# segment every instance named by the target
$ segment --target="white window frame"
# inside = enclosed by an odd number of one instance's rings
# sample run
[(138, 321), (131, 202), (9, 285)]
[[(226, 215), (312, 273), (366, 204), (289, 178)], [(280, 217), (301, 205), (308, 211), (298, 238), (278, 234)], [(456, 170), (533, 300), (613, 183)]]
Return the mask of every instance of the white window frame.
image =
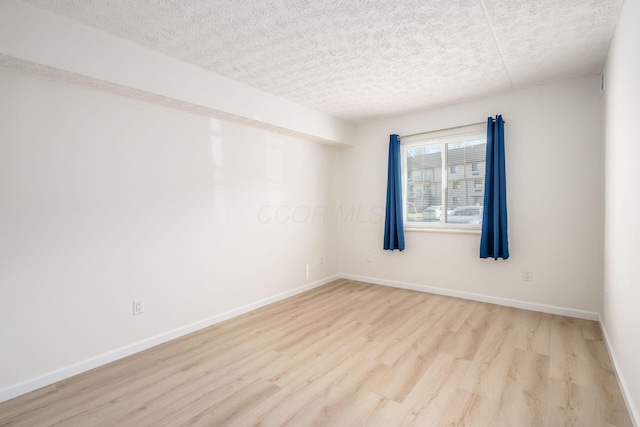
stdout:
[(407, 153), (410, 149), (429, 145), (442, 147), (441, 182), (436, 184), (441, 185), (441, 202), (443, 217), (440, 222), (413, 221), (407, 223), (407, 209), (403, 209), (403, 219), (405, 231), (412, 231), (416, 230), (425, 231), (469, 232), (479, 233), (482, 225), (470, 224), (445, 223), (447, 208), (448, 173), (446, 144), (478, 139), (486, 139), (486, 123), (464, 126), (419, 134), (401, 138), (401, 164), (402, 186), (403, 206), (407, 206), (407, 184), (408, 178)]

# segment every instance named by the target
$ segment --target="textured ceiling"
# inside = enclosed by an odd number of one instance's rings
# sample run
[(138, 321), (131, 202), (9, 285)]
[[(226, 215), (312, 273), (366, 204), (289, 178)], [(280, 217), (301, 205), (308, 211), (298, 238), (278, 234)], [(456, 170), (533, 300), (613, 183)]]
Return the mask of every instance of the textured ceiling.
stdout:
[(273, 94), (350, 122), (360, 122), (383, 116), (394, 115), (561, 79), (600, 72), (615, 28), (623, 0), (231, 0), (21, 0), (28, 4), (72, 19)]

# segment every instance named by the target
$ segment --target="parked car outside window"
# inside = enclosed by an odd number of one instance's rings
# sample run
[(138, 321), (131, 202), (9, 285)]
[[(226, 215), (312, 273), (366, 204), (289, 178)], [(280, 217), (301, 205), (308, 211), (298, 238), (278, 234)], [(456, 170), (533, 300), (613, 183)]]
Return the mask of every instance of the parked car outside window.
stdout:
[(440, 221), (442, 212), (442, 206), (431, 206), (429, 207), (423, 211), (423, 220), (426, 221)]
[(481, 224), (482, 222), (483, 206), (462, 206), (453, 209), (447, 216), (447, 222), (452, 223)]

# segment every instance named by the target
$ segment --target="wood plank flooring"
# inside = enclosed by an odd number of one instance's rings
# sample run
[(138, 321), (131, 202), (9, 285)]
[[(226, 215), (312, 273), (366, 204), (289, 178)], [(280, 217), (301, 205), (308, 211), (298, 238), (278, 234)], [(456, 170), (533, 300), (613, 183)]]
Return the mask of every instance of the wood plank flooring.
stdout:
[(169, 426), (188, 425), (211, 426), (349, 426), (631, 426), (598, 324), (594, 322), (340, 279), (332, 283), (0, 404), (0, 426)]

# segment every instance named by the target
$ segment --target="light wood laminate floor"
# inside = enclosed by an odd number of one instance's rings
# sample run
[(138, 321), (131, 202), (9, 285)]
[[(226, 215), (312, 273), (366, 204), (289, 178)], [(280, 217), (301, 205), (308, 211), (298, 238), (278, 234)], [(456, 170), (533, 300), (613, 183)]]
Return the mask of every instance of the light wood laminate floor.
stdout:
[(42, 426), (163, 426), (167, 425), (238, 426), (521, 426), (631, 426), (598, 323), (447, 297), (344, 280), (329, 284), (0, 404), (0, 425)]

